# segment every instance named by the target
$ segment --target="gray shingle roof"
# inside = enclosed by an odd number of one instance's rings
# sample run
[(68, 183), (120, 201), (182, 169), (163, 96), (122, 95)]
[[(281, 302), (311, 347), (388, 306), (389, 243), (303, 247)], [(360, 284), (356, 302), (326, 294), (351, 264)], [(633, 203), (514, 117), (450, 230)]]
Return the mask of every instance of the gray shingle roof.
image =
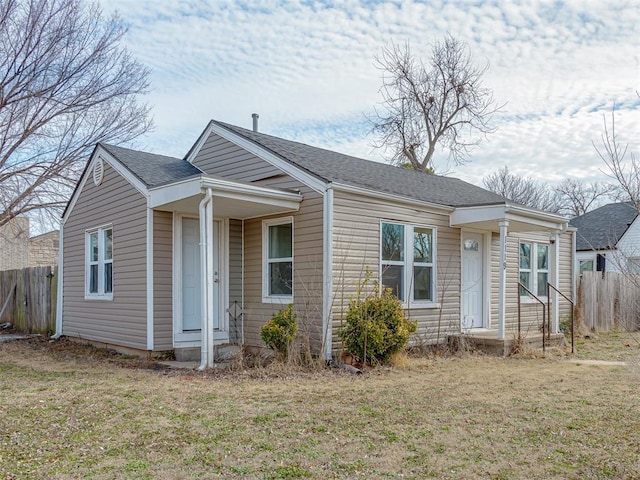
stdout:
[(578, 229), (576, 239), (576, 249), (579, 251), (594, 250), (602, 250), (614, 248), (622, 236), (637, 216), (638, 213), (631, 203), (614, 203), (606, 205), (577, 217), (570, 220), (569, 225)]
[(176, 181), (196, 175), (203, 174), (201, 170), (183, 159), (143, 152), (121, 147), (101, 143), (100, 145), (112, 155), (136, 176), (140, 180), (148, 187), (156, 186)]
[(338, 183), (411, 198), (422, 201), (455, 207), (479, 205), (506, 204), (507, 200), (499, 195), (456, 178), (425, 174), (390, 165), (363, 159), (252, 131), (218, 121), (212, 121), (217, 125), (237, 134), (272, 152), (287, 161), (328, 182)]

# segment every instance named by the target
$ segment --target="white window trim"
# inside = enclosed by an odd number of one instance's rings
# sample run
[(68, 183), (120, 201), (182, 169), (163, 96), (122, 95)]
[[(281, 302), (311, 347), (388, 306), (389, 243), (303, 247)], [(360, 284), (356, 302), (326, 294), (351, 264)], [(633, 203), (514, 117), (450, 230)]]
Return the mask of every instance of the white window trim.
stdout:
[[(539, 242), (522, 239), (520, 239), (518, 245), (518, 281), (520, 278), (520, 272), (530, 272), (530, 282), (529, 289), (542, 301), (546, 303), (549, 299), (548, 295), (544, 296), (537, 295), (538, 285), (538, 273), (547, 273), (547, 281), (549, 281), (549, 276), (551, 272), (549, 265), (550, 265), (551, 248), (550, 244), (543, 242)], [(530, 269), (520, 269), (520, 244), (530, 244)], [(539, 270), (537, 267), (538, 245), (547, 246), (547, 254), (548, 266), (546, 270)], [(538, 303), (537, 300), (532, 297), (525, 291), (525, 294), (520, 296), (520, 303)]]
[[(437, 300), (437, 228), (431, 225), (419, 224), (415, 224), (382, 219), (380, 222), (379, 259), (379, 274), (380, 284), (382, 284), (383, 265), (396, 265), (404, 267), (404, 275), (403, 284), (404, 290), (403, 294), (402, 307), (406, 309), (431, 308), (439, 308), (440, 305)], [(389, 224), (400, 225), (404, 227), (404, 261), (393, 261), (387, 260), (383, 261), (382, 256), (382, 230), (383, 224)], [(415, 228), (423, 228), (432, 230), (432, 261), (430, 264), (421, 262), (414, 263), (413, 252), (413, 237)], [(414, 265), (421, 266), (431, 266), (432, 270), (432, 300), (414, 300), (413, 277)]]
[(269, 295), (269, 244), (269, 234), (268, 236), (269, 227), (278, 225), (291, 224), (292, 232), (292, 256), (289, 258), (282, 258), (278, 261), (286, 261), (290, 260), (292, 264), (292, 284), (295, 277), (294, 252), (295, 237), (294, 220), (292, 216), (263, 220), (262, 225), (262, 303), (277, 304), (286, 305), (293, 302), (294, 296), (294, 285), (292, 285), (292, 291), (291, 295)]
[[(85, 300), (100, 300), (113, 301), (114, 282), (113, 269), (113, 256), (114, 251), (113, 246), (113, 224), (105, 225), (85, 230)], [(104, 259), (104, 232), (111, 229), (112, 241), (112, 254), (111, 259)], [(90, 284), (90, 279), (91, 265), (98, 265), (98, 292), (92, 294), (89, 290)], [(90, 242), (90, 236), (96, 232), (98, 236), (98, 262), (91, 261)], [(105, 292), (104, 278), (105, 264), (112, 264), (112, 277), (111, 292)]]

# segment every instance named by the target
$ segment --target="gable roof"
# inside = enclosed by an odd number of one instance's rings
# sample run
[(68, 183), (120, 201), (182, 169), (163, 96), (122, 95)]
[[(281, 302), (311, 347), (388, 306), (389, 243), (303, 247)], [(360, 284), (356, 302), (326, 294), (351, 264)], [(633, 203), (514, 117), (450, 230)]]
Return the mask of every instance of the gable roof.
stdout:
[(122, 147), (101, 143), (100, 145), (128, 169), (134, 175), (148, 187), (152, 187), (180, 180), (203, 173), (200, 169), (185, 160), (167, 156), (138, 151)]
[(246, 139), (269, 151), (286, 161), (327, 182), (363, 188), (379, 192), (402, 196), (430, 203), (455, 207), (502, 204), (509, 203), (504, 197), (456, 178), (426, 174), (383, 163), (367, 160), (257, 132), (214, 120), (212, 123)]
[(620, 239), (637, 216), (639, 214), (630, 202), (625, 203), (613, 203), (601, 207), (570, 220), (569, 225), (578, 229), (576, 239), (576, 250), (580, 251), (591, 250), (603, 250), (615, 248)]

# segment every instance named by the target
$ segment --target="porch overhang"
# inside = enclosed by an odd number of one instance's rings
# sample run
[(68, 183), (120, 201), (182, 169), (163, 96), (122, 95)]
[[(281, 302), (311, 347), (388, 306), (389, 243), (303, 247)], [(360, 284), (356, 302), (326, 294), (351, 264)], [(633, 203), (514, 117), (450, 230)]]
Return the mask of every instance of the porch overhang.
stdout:
[(162, 186), (150, 188), (148, 204), (149, 208), (160, 210), (196, 213), (207, 189), (211, 189), (214, 201), (214, 216), (245, 219), (289, 212), (298, 211), (303, 197), (300, 193), (264, 187), (202, 175)]
[[(507, 237), (509, 232), (515, 233), (524, 232), (546, 232), (549, 236), (554, 264), (550, 270), (550, 279), (553, 285), (558, 285), (558, 254), (559, 244), (557, 240), (561, 231), (567, 230), (568, 220), (561, 216), (513, 204), (506, 203), (493, 205), (473, 206), (456, 208), (450, 215), (450, 227), (467, 228), (499, 233), (498, 289), (498, 339), (504, 340), (506, 332), (507, 258)], [(558, 322), (557, 293), (555, 293), (553, 302), (554, 308), (554, 331), (558, 331)]]
[(455, 209), (450, 215), (450, 226), (462, 228), (472, 228), (487, 231), (500, 232), (500, 222), (508, 222), (508, 228), (510, 232), (524, 232), (539, 231), (556, 232), (567, 229), (568, 220), (562, 216), (517, 205), (507, 204), (461, 207)]

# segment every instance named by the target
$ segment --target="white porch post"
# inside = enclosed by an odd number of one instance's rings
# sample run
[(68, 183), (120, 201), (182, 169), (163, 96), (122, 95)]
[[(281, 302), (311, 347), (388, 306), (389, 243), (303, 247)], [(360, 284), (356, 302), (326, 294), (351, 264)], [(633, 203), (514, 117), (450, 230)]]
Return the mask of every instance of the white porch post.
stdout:
[[(553, 250), (552, 248), (553, 256), (552, 275), (550, 282), (554, 287), (559, 289), (559, 267), (560, 237), (558, 233), (555, 233), (552, 238), (553, 242)], [(552, 288), (548, 293), (552, 302), (552, 317), (553, 321), (552, 326), (553, 333), (559, 333), (559, 295), (557, 291)]]
[(201, 296), (202, 300), (201, 307), (201, 360), (199, 368), (201, 370), (213, 366), (213, 347), (212, 343), (213, 333), (213, 242), (213, 203), (212, 190), (209, 186), (206, 191), (205, 197), (200, 203), (199, 209), (200, 231)]
[(498, 339), (505, 339), (505, 327), (506, 323), (505, 319), (506, 301), (506, 284), (507, 262), (506, 250), (507, 232), (509, 223), (506, 219), (498, 222), (500, 233), (500, 243), (499, 286), (498, 321)]
[(207, 354), (207, 359), (206, 361), (207, 367), (212, 367), (214, 363), (213, 332), (214, 328), (214, 309), (219, 305), (214, 305), (213, 284), (214, 284), (213, 249), (218, 247), (214, 245), (213, 224), (213, 206), (214, 200), (212, 196), (210, 201), (206, 207), (206, 231), (207, 245), (206, 266), (207, 276), (206, 291), (207, 299), (206, 326)]

